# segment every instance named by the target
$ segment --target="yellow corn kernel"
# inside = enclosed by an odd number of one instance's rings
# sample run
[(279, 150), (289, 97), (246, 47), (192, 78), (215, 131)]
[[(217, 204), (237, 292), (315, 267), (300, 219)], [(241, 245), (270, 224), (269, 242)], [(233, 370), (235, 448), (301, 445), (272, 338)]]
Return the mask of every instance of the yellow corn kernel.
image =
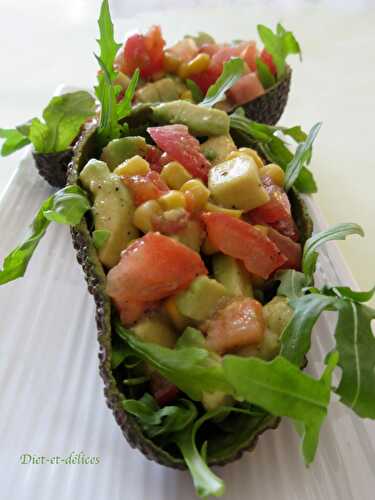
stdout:
[(214, 204), (210, 202), (207, 202), (205, 206), (205, 210), (209, 212), (216, 212), (221, 213), (232, 216), (232, 217), (239, 218), (241, 217), (243, 212), (242, 210), (230, 209), (225, 208)]
[(136, 155), (120, 164), (119, 166), (115, 168), (114, 172), (116, 175), (123, 176), (146, 175), (150, 170), (149, 163), (145, 159), (138, 155)]
[(208, 237), (207, 237), (203, 243), (202, 247), (201, 248), (202, 252), (206, 255), (212, 255), (218, 252), (219, 251), (211, 242)]
[(181, 192), (185, 193), (189, 192), (192, 200), (192, 208), (195, 210), (199, 210), (203, 208), (206, 204), (208, 200), (210, 195), (210, 191), (203, 183), (203, 182), (197, 179), (191, 179), (183, 184), (180, 188)]
[(134, 212), (133, 219), (133, 224), (140, 230), (145, 233), (153, 229), (152, 224), (152, 218), (158, 215), (162, 215), (163, 212), (159, 204), (156, 200), (149, 200), (137, 207)]
[(186, 79), (188, 76), (188, 63), (186, 62), (182, 62), (179, 66), (177, 71), (177, 75), (182, 79)]
[(192, 99), (192, 92), (189, 90), (187, 90), (181, 93), (183, 94), (180, 95), (180, 99), (184, 100), (188, 100), (191, 101)]
[(186, 200), (184, 194), (181, 192), (176, 190), (172, 190), (158, 198), (158, 201), (163, 210), (170, 210), (178, 208), (185, 208), (186, 204)]
[(247, 148), (243, 147), (245, 148), (241, 148), (237, 151), (234, 151), (230, 153), (229, 154), (226, 158), (226, 160), (230, 160), (240, 156), (245, 156), (243, 155), (249, 156), (254, 160), (256, 164), (259, 169), (263, 167), (264, 165), (263, 161), (262, 160), (256, 151), (250, 148)]
[(164, 166), (161, 173), (161, 177), (168, 186), (169, 188), (174, 189), (180, 189), (182, 185), (192, 178), (188, 171), (178, 162), (172, 161)]
[(164, 70), (168, 73), (176, 73), (182, 61), (170, 52), (166, 51), (167, 52), (164, 52), (163, 60), (163, 64)]
[(176, 305), (176, 302), (174, 297), (172, 296), (164, 302), (164, 309), (166, 312), (168, 316), (174, 325), (178, 330), (182, 330), (185, 329), (188, 324), (188, 320), (180, 313)]
[(268, 234), (268, 227), (263, 225), (254, 225), (255, 228), (260, 231), (263, 235), (267, 236)]
[(270, 177), (273, 181), (276, 184), (281, 187), (283, 188), (285, 175), (283, 170), (279, 165), (272, 163), (267, 165), (266, 165), (260, 169), (260, 175), (262, 176), (266, 175)]
[(186, 68), (185, 70), (186, 76), (183, 77), (186, 78), (204, 71), (207, 69), (210, 63), (210, 58), (209, 54), (204, 53), (200, 53), (190, 61), (186, 64)]
[(252, 149), (253, 148), (241, 147), (243, 148), (239, 148), (239, 152), (242, 152), (246, 154), (252, 158), (255, 162), (257, 164), (258, 168), (262, 168), (264, 166), (264, 162), (263, 161), (256, 150)]

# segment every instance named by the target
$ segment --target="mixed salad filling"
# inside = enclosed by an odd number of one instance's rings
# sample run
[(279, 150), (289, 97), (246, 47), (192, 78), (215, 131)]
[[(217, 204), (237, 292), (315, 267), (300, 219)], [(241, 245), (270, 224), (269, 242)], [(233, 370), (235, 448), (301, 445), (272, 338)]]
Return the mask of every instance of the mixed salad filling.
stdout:
[(222, 109), (229, 110), (249, 102), (263, 95), (266, 90), (285, 78), (289, 71), (285, 61), (288, 54), (300, 54), (300, 48), (292, 33), (287, 31), (279, 24), (275, 33), (264, 25), (258, 25), (258, 32), (264, 46), (260, 51), (255, 41), (235, 41), (231, 43), (217, 43), (210, 34), (202, 32), (195, 36), (188, 35), (174, 45), (167, 47), (159, 26), (152, 26), (146, 34), (134, 34), (127, 39), (115, 58), (115, 66), (119, 73), (115, 82), (122, 87), (122, 92), (126, 91), (133, 73), (138, 69), (141, 77), (138, 89), (135, 94), (135, 102), (165, 102), (182, 99), (200, 102), (206, 94), (211, 85), (215, 84), (223, 72), (224, 63), (234, 58), (239, 59), (242, 63), (242, 75), (227, 92), (225, 99), (217, 105)]
[[(44, 201), (34, 219), (29, 237), (6, 257), (0, 273), (0, 285), (23, 276), (33, 254), (51, 222), (73, 226), (82, 254), (94, 275), (94, 296), (112, 307), (98, 309), (97, 316), (104, 323), (110, 344), (104, 357), (112, 363), (106, 376), (121, 392), (110, 403), (116, 414), (126, 411), (125, 424), (135, 432), (141, 449), (163, 464), (188, 467), (199, 496), (222, 495), (225, 485), (207, 466), (233, 460), (266, 429), (277, 425), (279, 417), (290, 417), (301, 438), (303, 457), (307, 465), (313, 461), (332, 393), (360, 417), (375, 419), (375, 340), (372, 328), (375, 310), (364, 304), (374, 296), (375, 290), (360, 292), (329, 283), (319, 289), (313, 283), (320, 245), (355, 234), (364, 236), (362, 228), (354, 223), (340, 224), (312, 236), (310, 222), (298, 193), (314, 193), (318, 188), (309, 167), (313, 146), (321, 124), (316, 124), (307, 135), (300, 127), (271, 126), (249, 120), (241, 107), (228, 114), (228, 110), (257, 95), (286, 74), (285, 55), (300, 52), (293, 35), (278, 24), (276, 32), (258, 27), (265, 48), (259, 55), (254, 41), (219, 45), (207, 34), (187, 38), (167, 50), (159, 28), (154, 26), (146, 35), (132, 35), (121, 50), (115, 39), (107, 1), (103, 0), (99, 22), (100, 68), (96, 90), (97, 103), (88, 93), (75, 93), (53, 100), (43, 113), (44, 122), (36, 118), (18, 130), (0, 130), (6, 155), (34, 140), (44, 152), (57, 152), (69, 145), (87, 120), (93, 128), (78, 139), (68, 185)], [(318, 378), (302, 371), (311, 344), (312, 330), (322, 311), (337, 312), (333, 349), (324, 355), (324, 371)], [(340, 366), (340, 377), (331, 378), (336, 367)], [(293, 139), (293, 153), (287, 145)]]
[[(185, 124), (148, 127), (147, 144), (144, 137), (126, 137), (109, 142), (102, 152), (99, 160), (91, 159), (79, 174), (82, 186), (90, 192), (93, 202), (94, 236), (102, 238), (97, 245), (99, 258), (107, 270), (107, 293), (113, 300), (123, 325), (145, 340), (173, 349), (181, 335), (193, 329), (213, 355), (220, 356), (229, 353), (271, 359), (278, 353), (280, 334), (293, 313), (285, 298), (278, 297), (268, 300), (272, 291), (266, 285), (278, 269), (301, 269), (301, 248), (298, 230), (292, 216), (290, 203), (284, 188), (284, 171), (277, 164), (265, 164), (253, 148), (237, 148), (229, 133), (196, 139)], [(180, 393), (175, 386), (149, 370), (148, 389), (160, 405), (173, 402)], [(204, 394), (202, 403), (210, 409), (227, 401), (226, 395)], [(198, 110), (193, 115), (193, 129), (210, 129), (208, 120), (201, 119)], [(176, 107), (176, 118), (180, 112)]]

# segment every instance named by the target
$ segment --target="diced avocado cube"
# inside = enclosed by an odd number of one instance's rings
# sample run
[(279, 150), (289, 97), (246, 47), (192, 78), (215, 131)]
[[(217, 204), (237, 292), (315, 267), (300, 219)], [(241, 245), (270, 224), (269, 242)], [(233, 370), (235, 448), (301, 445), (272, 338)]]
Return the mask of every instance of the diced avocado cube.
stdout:
[(189, 220), (185, 228), (181, 229), (177, 234), (173, 236), (173, 238), (197, 252), (200, 252), (200, 247), (206, 234), (203, 231), (199, 222), (195, 220)]
[(213, 136), (229, 134), (229, 130), (230, 120), (228, 114), (224, 112), (216, 109), (203, 107), (184, 100), (174, 101), (160, 104), (153, 107), (154, 113), (154, 118), (157, 123), (166, 124), (182, 124), (187, 126), (193, 135), (202, 136)]
[(224, 162), (211, 168), (209, 173), (208, 186), (215, 201), (226, 208), (237, 209), (248, 211), (264, 204), (269, 201), (269, 196), (262, 184), (258, 168), (254, 160), (250, 156), (243, 155)]
[(109, 142), (103, 149), (100, 159), (106, 163), (110, 170), (113, 170), (124, 161), (136, 155), (144, 156), (147, 152), (148, 147), (143, 137), (137, 136), (132, 137), (124, 137), (119, 139), (115, 139)]
[(230, 295), (224, 286), (214, 279), (211, 279), (206, 276), (200, 276), (195, 278), (187, 289), (176, 295), (176, 305), (181, 314), (197, 321), (202, 321), (208, 318), (215, 310), (220, 300), (224, 297)]
[(80, 180), (83, 186), (91, 192), (94, 200), (93, 207), (94, 222), (95, 230), (105, 230), (109, 232), (108, 238), (103, 245), (98, 251), (100, 261), (106, 266), (110, 268), (116, 265), (120, 259), (121, 252), (126, 248), (130, 241), (138, 237), (139, 233), (133, 224), (134, 205), (131, 193), (129, 191), (118, 176), (110, 172), (108, 167), (103, 161), (92, 159), (86, 165), (80, 173)]
[(232, 257), (221, 254), (217, 254), (212, 257), (213, 272), (216, 279), (225, 286), (225, 287), (230, 294), (236, 296), (253, 296), (253, 290), (249, 275), (242, 263)]
[(181, 93), (186, 87), (182, 83), (176, 79), (168, 78), (164, 78), (153, 82), (148, 83), (139, 89), (136, 93), (136, 98), (138, 102), (149, 103), (153, 103), (174, 101), (180, 98)]
[(221, 163), (225, 161), (228, 155), (232, 152), (238, 150), (233, 140), (229, 134), (209, 138), (208, 140), (201, 144), (201, 151), (206, 157), (214, 166)]
[(175, 346), (177, 339), (176, 333), (168, 322), (160, 315), (156, 314), (140, 319), (135, 325), (131, 327), (131, 330), (141, 339), (148, 342), (160, 345), (164, 347), (171, 348)]
[(276, 334), (280, 336), (290, 320), (293, 315), (293, 310), (289, 304), (287, 298), (278, 296), (276, 296), (269, 302), (263, 307), (263, 312), (267, 327)]

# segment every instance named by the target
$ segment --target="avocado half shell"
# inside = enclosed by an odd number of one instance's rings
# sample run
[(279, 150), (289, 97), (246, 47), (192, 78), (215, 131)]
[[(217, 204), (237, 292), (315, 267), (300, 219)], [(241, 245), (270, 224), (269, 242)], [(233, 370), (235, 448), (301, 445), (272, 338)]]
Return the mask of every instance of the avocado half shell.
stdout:
[(61, 152), (53, 153), (37, 153), (33, 152), (33, 156), (39, 173), (52, 187), (63, 188), (66, 184), (68, 166), (72, 159), (73, 153), (73, 148), (70, 148)]
[[(166, 466), (179, 469), (186, 469), (186, 465), (177, 451), (163, 449), (145, 435), (135, 418), (124, 410), (121, 403), (124, 397), (118, 386), (111, 368), (112, 338), (111, 311), (111, 301), (105, 290), (106, 276), (104, 269), (98, 258), (90, 233), (90, 220), (85, 218), (79, 224), (71, 229), (72, 238), (78, 261), (83, 269), (89, 292), (93, 295), (96, 306), (96, 318), (99, 347), (99, 370), (104, 383), (104, 392), (107, 404), (111, 410), (127, 441), (133, 448), (137, 448), (149, 459)], [(268, 429), (273, 429), (278, 426), (280, 419), (268, 414), (257, 418), (237, 414), (232, 424), (237, 433), (230, 434), (221, 433), (214, 435), (214, 439), (209, 440), (208, 453), (208, 465), (223, 465), (240, 458), (245, 451), (251, 451), (255, 446), (259, 435)], [(78, 177), (81, 170), (89, 159), (97, 157), (95, 128), (93, 127), (83, 134), (75, 145), (73, 159), (68, 172), (68, 185), (74, 185), (78, 183)], [(301, 198), (297, 193), (293, 192), (290, 197), (294, 215), (304, 241), (311, 233), (312, 223)]]
[(292, 72), (291, 68), (288, 66), (284, 77), (273, 86), (266, 90), (265, 94), (257, 98), (242, 106), (245, 111), (245, 113), (248, 118), (258, 122), (270, 125), (275, 125), (279, 120), (283, 113), (287, 103), (290, 89)]

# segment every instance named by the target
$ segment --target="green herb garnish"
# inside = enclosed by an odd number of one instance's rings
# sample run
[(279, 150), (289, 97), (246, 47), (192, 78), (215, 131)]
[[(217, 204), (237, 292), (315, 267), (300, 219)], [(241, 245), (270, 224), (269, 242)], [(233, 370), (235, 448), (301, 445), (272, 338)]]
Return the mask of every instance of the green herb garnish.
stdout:
[(286, 60), (289, 54), (299, 54), (301, 58), (301, 50), (299, 45), (292, 32), (286, 31), (280, 23), (278, 23), (275, 34), (270, 28), (263, 25), (258, 25), (257, 27), (258, 33), (263, 43), (266, 50), (271, 56), (277, 70), (277, 79), (280, 80), (285, 75), (286, 69)]
[(93, 97), (87, 91), (78, 91), (53, 97), (43, 112), (43, 120), (38, 118), (34, 118), (28, 123), (14, 129), (0, 129), (0, 136), (6, 139), (2, 147), (1, 155), (5, 156), (10, 154), (30, 143), (32, 143), (37, 153), (54, 153), (63, 151), (68, 149), (80, 130), (85, 121), (94, 115), (95, 111), (95, 102)]
[(241, 77), (244, 73), (245, 67), (243, 59), (239, 58), (233, 58), (224, 63), (223, 70), (220, 76), (213, 85), (210, 86), (204, 99), (200, 104), (201, 106), (208, 107), (213, 107), (217, 103), (225, 99), (225, 94)]
[(85, 212), (90, 208), (90, 204), (85, 192), (77, 186), (69, 186), (57, 192), (53, 195), (43, 202), (31, 226), (31, 234), (22, 244), (17, 247), (4, 259), (3, 268), (0, 272), (0, 285), (24, 276), (29, 262), (40, 241), (44, 236), (51, 221), (54, 221), (60, 224), (74, 225), (79, 223)]

